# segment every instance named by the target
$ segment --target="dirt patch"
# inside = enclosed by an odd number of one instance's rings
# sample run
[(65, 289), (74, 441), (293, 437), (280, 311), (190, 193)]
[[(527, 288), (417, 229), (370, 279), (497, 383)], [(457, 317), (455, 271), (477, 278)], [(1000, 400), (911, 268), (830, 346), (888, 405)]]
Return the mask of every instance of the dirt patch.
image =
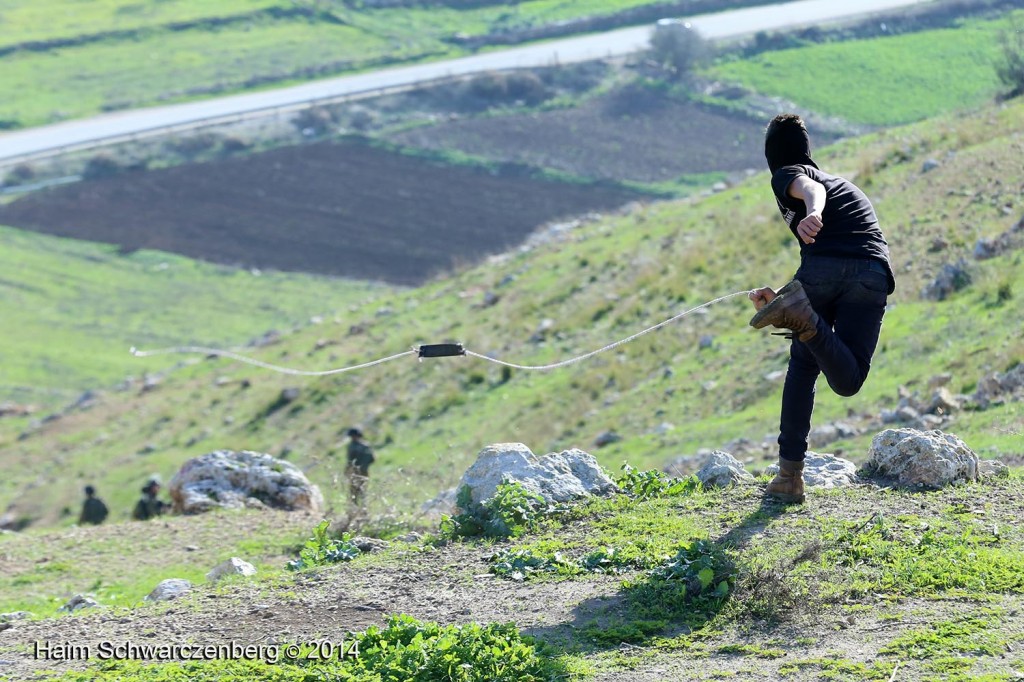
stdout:
[(592, 99), (572, 109), (462, 119), (393, 134), (390, 139), (401, 144), (431, 149), (453, 149), (490, 159), (512, 161), (559, 170), (581, 176), (624, 181), (659, 182), (690, 174), (739, 171), (764, 168), (763, 137), (764, 123), (738, 114), (732, 114), (698, 104), (680, 101), (650, 88), (634, 85)]
[(475, 262), (519, 243), (540, 224), (591, 211), (612, 209), (642, 197), (619, 187), (572, 184), (536, 179), (520, 167), (492, 170), (443, 164), (386, 151), (352, 140), (284, 148), (244, 157), (157, 170), (131, 172), (44, 190), (0, 208), (0, 223), (61, 236), (116, 244), (126, 251), (156, 249), (225, 264), (315, 273), (412, 285), (457, 265)]

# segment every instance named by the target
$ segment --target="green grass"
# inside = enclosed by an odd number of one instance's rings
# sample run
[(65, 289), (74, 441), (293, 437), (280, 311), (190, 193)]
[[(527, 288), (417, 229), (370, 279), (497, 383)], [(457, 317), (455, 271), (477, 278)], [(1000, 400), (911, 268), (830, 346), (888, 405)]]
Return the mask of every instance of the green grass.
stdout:
[[(25, 515), (58, 522), (52, 511), (78, 498), (81, 485), (92, 481), (129, 506), (140, 478), (156, 470), (169, 478), (185, 459), (217, 448), (286, 452), (342, 508), (343, 431), (358, 423), (380, 447), (371, 477), (371, 511), (385, 520), (411, 516), (419, 503), (452, 486), (485, 444), (520, 441), (539, 453), (575, 447), (590, 450), (610, 470), (626, 462), (643, 468), (660, 467), (675, 456), (723, 446), (741, 436), (756, 442), (775, 437), (782, 384), (764, 376), (786, 366), (787, 344), (749, 329), (750, 305), (741, 296), (585, 362), (551, 372), (508, 372), (474, 357), (402, 360), (352, 374), (297, 380), (220, 359), (191, 364), (169, 374), (159, 389), (142, 396), (111, 397), (87, 413), (71, 415), (18, 442), (26, 420), (0, 420), (0, 449), (14, 465), (2, 484), (9, 498), (25, 501)], [(309, 369), (353, 364), (404, 351), (414, 344), (459, 341), (474, 351), (527, 365), (562, 360), (593, 350), (718, 296), (788, 279), (799, 261), (792, 238), (779, 219), (763, 177), (697, 202), (653, 203), (628, 214), (584, 224), (568, 239), (445, 278), (413, 291), (389, 293), (343, 311), (253, 354), (266, 361)], [(1003, 181), (1019, 170), (1022, 101), (968, 117), (947, 119), (851, 141), (818, 154), (823, 167), (856, 177), (874, 201), (891, 244), (898, 281), (868, 382), (857, 397), (843, 400), (821, 386), (815, 408), (815, 423), (877, 414), (893, 406), (901, 384), (927, 398), (926, 382), (934, 375), (950, 371), (957, 391), (1024, 358), (1024, 344), (1009, 321), (1024, 318), (1024, 294), (999, 301), (998, 288), (1024, 281), (1024, 265), (1018, 252), (974, 264), (974, 284), (945, 303), (922, 301), (918, 294), (941, 264), (969, 254), (977, 237), (998, 235), (1013, 223), (1001, 207), (1016, 200), (1016, 189)], [(986, 458), (1019, 453), (1023, 405), (1012, 400), (984, 411), (958, 412), (948, 427)], [(847, 458), (862, 462), (876, 428), (835, 445)], [(165, 371), (175, 358), (125, 359), (122, 372)], [(300, 397), (286, 410), (268, 411), (285, 387), (300, 387)], [(609, 428), (624, 436), (619, 442), (596, 450), (592, 439)], [(945, 160), (940, 168), (924, 175), (919, 166), (929, 156)], [(947, 252), (929, 253), (934, 236), (945, 236), (951, 245)], [(553, 322), (542, 343), (529, 340), (545, 318)], [(18, 492), (37, 479), (53, 482), (29, 495)], [(478, 305), (487, 290), (501, 296), (496, 306)], [(714, 336), (712, 348), (698, 349), (703, 334)], [(62, 294), (49, 293), (47, 305), (60, 305)], [(964, 188), (987, 188), (980, 201)], [(191, 306), (205, 314), (212, 297)], [(366, 329), (363, 335), (348, 334), (354, 324)], [(239, 389), (241, 379), (252, 380), (252, 389)], [(676, 427), (658, 434), (662, 422)], [(332, 344), (315, 351), (320, 338)], [(216, 386), (219, 376), (235, 382)], [(94, 462), (110, 463), (101, 473)]]
[[(531, 0), (510, 6), (504, 3), (463, 10), (432, 6), (395, 9), (355, 9), (338, 0), (317, 3), (317, 11), (302, 16), (286, 13), (302, 5), (282, 0), (234, 0), (214, 3), (186, 0), (143, 3), (132, 0), (102, 0), (88, 3), (69, 0), (0, 0), (0, 48), (31, 41), (90, 38), (80, 44), (42, 50), (19, 50), (5, 56), (0, 64), (0, 122), (6, 127), (27, 127), (129, 107), (138, 107), (296, 82), (367, 69), (381, 63), (408, 63), (467, 53), (446, 40), (457, 34), (478, 35), (550, 24), (587, 16), (611, 14), (634, 7), (655, 4), (650, 0), (586, 0), (570, 3), (559, 0)], [(175, 24), (197, 22), (185, 31)]]
[[(285, 561), (308, 533), (308, 521), (283, 512), (224, 511), (199, 517), (174, 518), (149, 522), (130, 522), (93, 528), (56, 531), (34, 531), (0, 536), (0, 553), (10, 559), (0, 580), (0, 612), (26, 610), (38, 617), (52, 617), (74, 594), (90, 594), (105, 607), (134, 607), (140, 605), (161, 580), (180, 577), (199, 585), (205, 584), (205, 574), (216, 565), (233, 556), (241, 557), (256, 566), (260, 580), (269, 581), (285, 574)], [(226, 579), (221, 586), (229, 594), (231, 581)]]
[[(103, 110), (132, 108), (167, 100), (178, 100), (243, 89), (265, 81), (281, 83), (365, 68), (378, 60), (417, 57), (440, 48), (411, 37), (400, 43), (348, 26), (299, 20), (284, 21), (265, 19), (247, 25), (177, 32), (172, 30), (137, 41), (106, 41), (61, 51), (57, 56), (50, 52), (22, 52), (3, 57), (3, 92), (8, 101), (0, 110), (0, 117), (29, 125), (58, 119), (83, 117)], [(72, 58), (61, 64), (63, 53)]]
[(215, 3), (198, 0), (162, 0), (158, 2), (139, 2), (135, 0), (91, 0), (85, 3), (78, 0), (0, 0), (0, 25), (3, 29), (0, 47), (28, 42), (71, 38), (115, 31), (123, 31), (246, 13), (270, 7), (287, 8), (293, 4), (280, 0), (219, 0)]
[(0, 316), (5, 320), (0, 336), (0, 362), (3, 366), (0, 397), (50, 407), (67, 402), (85, 389), (109, 386), (129, 376), (139, 376), (139, 365), (128, 353), (129, 347), (151, 348), (177, 345), (237, 345), (256, 338), (272, 329), (284, 330), (308, 323), (312, 315), (325, 314), (384, 291), (382, 287), (342, 279), (270, 272), (255, 275), (247, 270), (206, 264), (170, 254), (146, 251), (120, 256), (116, 247), (58, 238), (0, 226), (4, 247), (0, 254)]
[(839, 117), (853, 123), (880, 126), (898, 125), (921, 120), (955, 109), (971, 109), (991, 100), (1001, 87), (993, 65), (1000, 54), (998, 33), (1011, 27), (1009, 19), (991, 21), (965, 20), (960, 27), (889, 37), (825, 44), (767, 53), (748, 60), (739, 60), (714, 67), (710, 73), (716, 78), (740, 83), (763, 94), (781, 97), (820, 114)]

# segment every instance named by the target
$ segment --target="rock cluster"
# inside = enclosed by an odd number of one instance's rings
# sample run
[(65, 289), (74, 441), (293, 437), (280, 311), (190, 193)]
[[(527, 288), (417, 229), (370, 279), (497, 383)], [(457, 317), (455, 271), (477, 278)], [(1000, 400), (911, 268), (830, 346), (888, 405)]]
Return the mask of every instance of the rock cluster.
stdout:
[(320, 490), (292, 463), (265, 454), (247, 451), (216, 451), (188, 460), (170, 481), (169, 492), (176, 513), (190, 514), (204, 512), (216, 507), (235, 508), (248, 506), (261, 507), (267, 506), (278, 509), (320, 511), (323, 507), (323, 499)]
[(506, 443), (487, 446), (480, 452), (476, 461), (462, 476), (458, 489), (468, 486), (473, 503), (479, 504), (493, 497), (499, 484), (508, 481), (518, 482), (526, 489), (543, 497), (550, 502), (561, 502), (590, 495), (605, 495), (617, 490), (615, 484), (590, 454), (578, 449), (573, 449), (557, 453), (550, 453), (538, 458), (526, 445), (519, 443)]
[(994, 238), (981, 238), (976, 242), (973, 254), (976, 259), (983, 260), (996, 257), (1010, 250), (1024, 247), (1024, 218), (1020, 219), (1014, 226)]
[[(850, 461), (830, 454), (807, 451), (804, 463), (803, 478), (807, 487), (835, 488), (852, 485), (859, 482), (856, 465)], [(767, 467), (766, 473), (774, 476), (778, 471), (778, 464)]]
[(867, 463), (864, 468), (865, 472), (878, 477), (893, 479), (897, 485), (907, 487), (939, 488), (957, 482), (977, 481), (979, 473), (979, 458), (959, 437), (936, 430), (924, 431), (903, 428), (886, 430), (876, 435), (872, 442)]
[(943, 265), (935, 279), (922, 290), (921, 297), (926, 300), (939, 301), (944, 300), (954, 293), (965, 288), (970, 285), (972, 278), (965, 261), (961, 259), (956, 263), (947, 263)]

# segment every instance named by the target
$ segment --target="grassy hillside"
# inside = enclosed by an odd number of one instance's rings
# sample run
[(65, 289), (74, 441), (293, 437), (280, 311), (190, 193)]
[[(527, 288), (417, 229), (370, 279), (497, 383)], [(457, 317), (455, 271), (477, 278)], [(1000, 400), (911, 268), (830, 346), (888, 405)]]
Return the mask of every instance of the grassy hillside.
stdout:
[(991, 100), (1001, 89), (993, 64), (1000, 57), (999, 32), (1011, 30), (1024, 19), (1024, 12), (1015, 12), (1005, 19), (985, 21), (966, 18), (959, 27), (887, 37), (831, 43), (765, 53), (751, 59), (728, 62), (710, 69), (715, 78), (739, 83), (760, 93), (783, 98), (821, 114), (840, 117), (848, 122), (878, 126), (899, 125), (921, 120), (955, 109), (970, 109)]
[[(402, 360), (361, 372), (317, 379), (295, 379), (216, 358), (176, 369), (158, 388), (143, 395), (112, 395), (19, 437), (29, 420), (10, 417), (0, 422), (0, 454), (7, 472), (0, 494), (26, 516), (51, 524), (85, 482), (97, 482), (116, 508), (128, 509), (142, 477), (155, 470), (169, 477), (185, 458), (218, 448), (249, 449), (287, 455), (324, 487), (337, 515), (344, 511), (344, 492), (338, 482), (345, 428), (358, 423), (379, 447), (372, 483), (372, 532), (386, 532), (397, 519), (411, 520), (420, 503), (452, 485), (484, 444), (519, 440), (539, 452), (578, 446), (594, 451), (605, 466), (659, 467), (671, 458), (745, 437), (757, 443), (774, 438), (781, 385), (774, 373), (786, 367), (786, 343), (746, 327), (752, 309), (739, 297), (585, 363), (550, 372), (508, 372), (476, 358)], [(798, 261), (795, 244), (777, 215), (763, 176), (701, 201), (649, 204), (622, 215), (587, 222), (560, 241), (505, 257), (417, 290), (382, 296), (367, 304), (326, 310), (324, 325), (298, 330), (254, 355), (266, 361), (309, 369), (344, 366), (403, 351), (415, 343), (458, 341), (475, 351), (519, 363), (541, 364), (588, 352), (717, 296), (789, 279)], [(963, 118), (947, 118), (844, 143), (818, 155), (823, 166), (856, 178), (874, 199), (892, 248), (899, 286), (886, 319), (871, 377), (860, 395), (848, 400), (820, 391), (815, 424), (846, 418), (864, 426), (864, 434), (827, 447), (856, 460), (863, 457), (881, 409), (894, 407), (900, 385), (924, 393), (929, 377), (949, 371), (954, 392), (970, 392), (987, 372), (1004, 371), (1024, 359), (1024, 344), (1014, 323), (1024, 312), (1022, 255), (1019, 251), (972, 265), (973, 285), (944, 303), (922, 301), (918, 294), (942, 264), (969, 256), (976, 238), (1000, 234), (1021, 218), (1021, 188), (1006, 180), (1018, 174), (1024, 104), (1020, 101)], [(1022, 403), (1010, 401), (984, 411), (956, 413), (949, 427), (985, 456), (1020, 455)], [(133, 360), (133, 371), (166, 371), (175, 358)], [(613, 428), (624, 440), (596, 450), (594, 437)], [(299, 398), (281, 409), (280, 391), (299, 387)], [(921, 172), (927, 158), (941, 159), (939, 169)], [(948, 242), (945, 249), (931, 250), (937, 236)], [(713, 336), (711, 348), (699, 348), (704, 335)]]
[(164, 253), (145, 250), (123, 255), (114, 246), (56, 238), (0, 226), (4, 247), (0, 252), (0, 317), (4, 320), (0, 334), (0, 401), (35, 404), (41, 411), (73, 401), (84, 390), (108, 387), (130, 376), (141, 377), (141, 369), (126, 353), (131, 346), (160, 346), (190, 344), (244, 344), (273, 329), (284, 331), (309, 324), (310, 317), (368, 299), (385, 290), (382, 286), (334, 278), (252, 271), (207, 264)]

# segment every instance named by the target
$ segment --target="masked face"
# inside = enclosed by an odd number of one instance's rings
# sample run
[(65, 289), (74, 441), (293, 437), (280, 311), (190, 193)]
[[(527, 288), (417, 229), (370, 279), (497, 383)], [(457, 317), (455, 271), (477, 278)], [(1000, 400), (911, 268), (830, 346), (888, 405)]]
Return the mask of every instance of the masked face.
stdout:
[(791, 165), (808, 165), (818, 168), (810, 156), (811, 149), (809, 137), (806, 131), (796, 125), (790, 124), (772, 125), (766, 137), (765, 144), (765, 155), (770, 170), (773, 174), (780, 168)]

